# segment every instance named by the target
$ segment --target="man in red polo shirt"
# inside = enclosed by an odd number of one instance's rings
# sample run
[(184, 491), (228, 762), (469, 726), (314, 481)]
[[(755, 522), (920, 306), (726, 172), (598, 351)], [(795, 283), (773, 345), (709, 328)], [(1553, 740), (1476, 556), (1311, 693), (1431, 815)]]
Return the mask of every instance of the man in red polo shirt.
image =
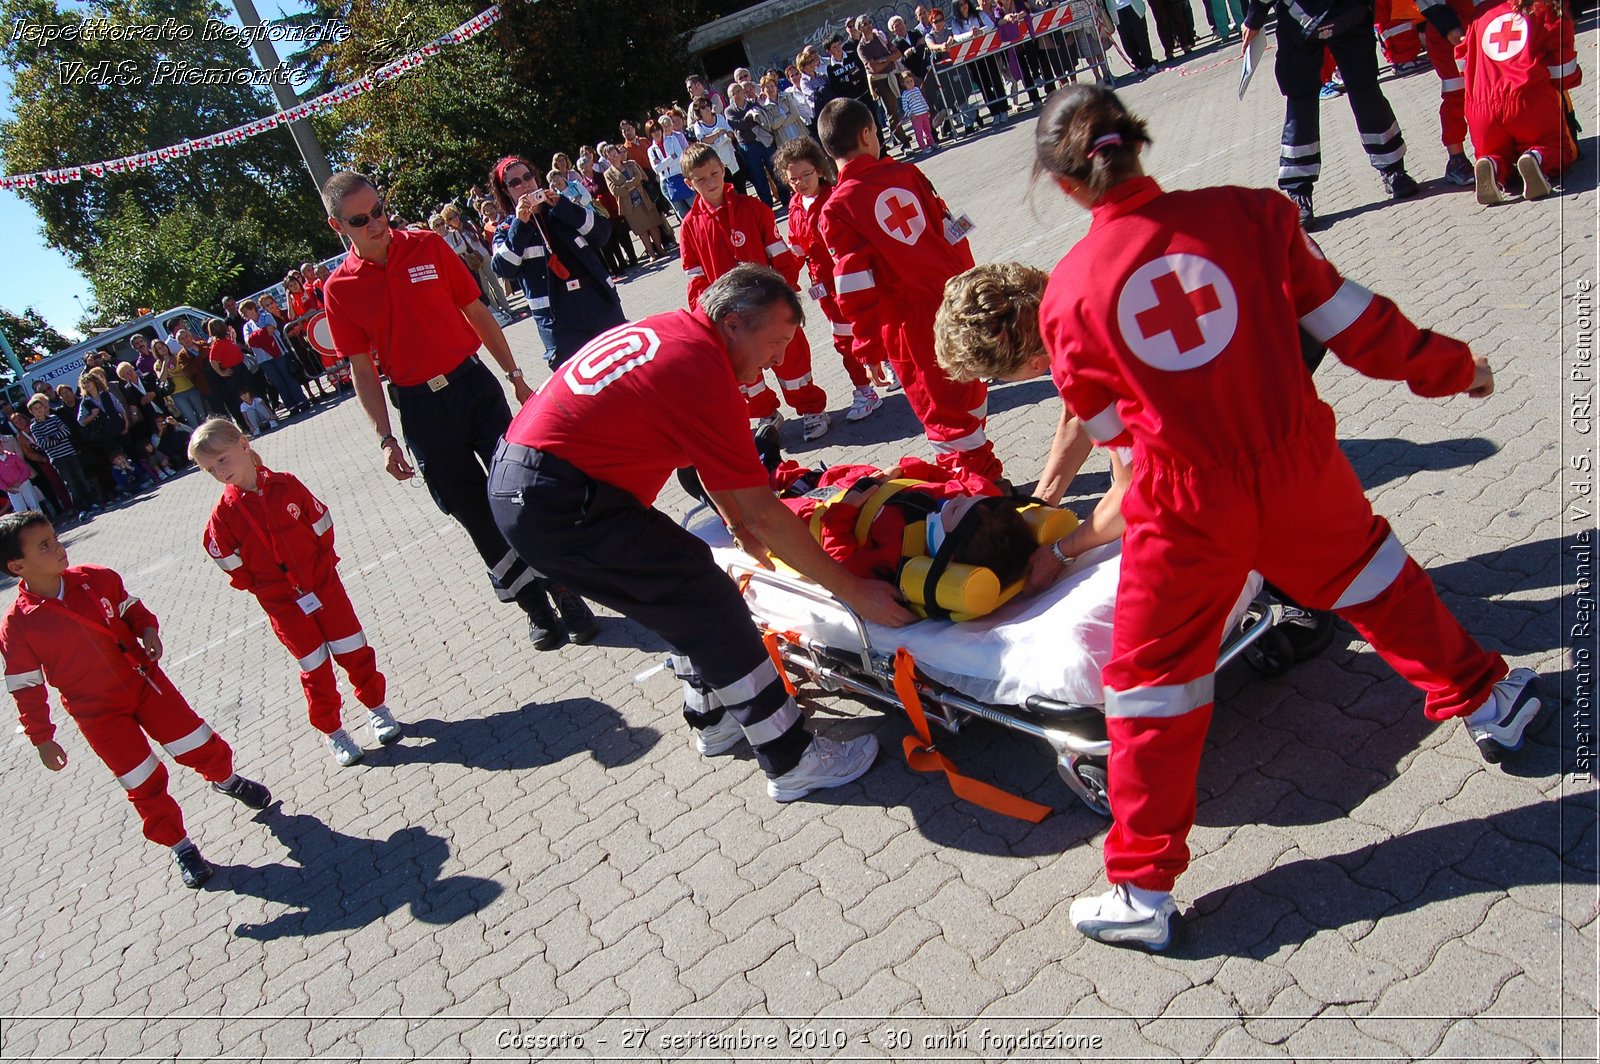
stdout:
[(501, 530), (523, 558), (550, 577), (656, 631), (672, 648), (674, 669), (684, 682), (685, 714), (702, 755), (720, 754), (748, 740), (776, 801), (791, 801), (819, 788), (840, 786), (866, 773), (878, 751), (871, 735), (840, 743), (812, 735), (755, 628), (743, 598), (703, 543), (651, 505), (674, 469), (691, 465), (740, 544), (766, 564), (767, 551), (827, 588), (869, 621), (898, 626), (913, 620), (888, 584), (854, 575), (823, 552), (805, 525), (775, 497), (749, 431), (740, 387), (781, 360), (804, 315), (788, 280), (763, 265), (736, 265), (698, 296), (698, 309), (660, 314), (603, 332), (573, 356), (514, 420), (490, 471), (490, 503)]
[(349, 359), (356, 394), (378, 435), (388, 473), (400, 481), (416, 475), (391, 427), (390, 410), (372, 358), (376, 354), (389, 378), (388, 397), (398, 410), (406, 443), (437, 505), (465, 528), (487, 568), (499, 600), (517, 602), (528, 613), (530, 634), (538, 649), (554, 649), (567, 639), (588, 642), (598, 629), (594, 617), (578, 596), (556, 590), (560, 621), (552, 614), (546, 582), (519, 559), (497, 530), (486, 496), (486, 468), (512, 417), (502, 388), (476, 354), (481, 342), (509, 379), (520, 405), (532, 394), (491, 311), (480, 300), (477, 284), (463, 262), (442, 238), (430, 231), (392, 230), (378, 191), (362, 175), (340, 171), (322, 189), (330, 226), (350, 240), (352, 252), (326, 282), (323, 295), (337, 354)]

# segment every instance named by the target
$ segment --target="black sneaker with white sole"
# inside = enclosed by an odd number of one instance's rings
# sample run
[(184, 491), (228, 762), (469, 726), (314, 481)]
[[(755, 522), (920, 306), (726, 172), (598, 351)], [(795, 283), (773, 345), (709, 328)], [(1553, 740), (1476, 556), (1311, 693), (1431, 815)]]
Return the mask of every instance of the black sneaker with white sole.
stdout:
[(185, 886), (191, 889), (198, 889), (213, 875), (213, 869), (200, 853), (197, 847), (191, 844), (174, 849), (174, 857), (179, 869), (181, 879)]
[(1544, 711), (1538, 675), (1528, 668), (1512, 669), (1505, 679), (1494, 685), (1490, 700), (1479, 710), (1465, 718), (1466, 727), (1486, 762), (1499, 763), (1509, 754), (1519, 751), (1524, 744), (1526, 735), (1534, 726)]
[(1316, 223), (1311, 192), (1286, 191), (1285, 195), (1296, 205), (1299, 215), (1299, 221), (1303, 229), (1308, 232), (1312, 230)]
[(213, 789), (234, 799), (249, 808), (256, 810), (264, 810), (269, 804), (272, 798), (269, 789), (261, 783), (236, 775), (234, 782), (227, 786), (217, 783), (212, 784)]
[(1405, 199), (1416, 195), (1420, 190), (1418, 183), (1404, 170), (1403, 166), (1397, 165), (1391, 168), (1381, 171), (1382, 182), (1387, 193), (1395, 200)]

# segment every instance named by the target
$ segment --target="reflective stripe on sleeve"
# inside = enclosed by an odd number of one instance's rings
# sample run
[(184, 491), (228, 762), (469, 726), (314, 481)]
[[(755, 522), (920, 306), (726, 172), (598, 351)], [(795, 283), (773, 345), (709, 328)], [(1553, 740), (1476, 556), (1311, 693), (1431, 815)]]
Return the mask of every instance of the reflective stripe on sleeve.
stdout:
[(875, 279), (872, 270), (866, 270), (837, 275), (836, 280), (836, 291), (841, 294), (869, 289), (875, 286)]
[(1093, 440), (1102, 444), (1122, 434), (1126, 429), (1114, 402), (1100, 412), (1084, 421), (1083, 425)]
[(5, 681), (7, 692), (14, 693), (28, 688), (44, 685), (45, 679), (41, 668), (30, 671), (12, 674), (6, 674)]
[(930, 444), (935, 452), (942, 454), (948, 454), (978, 449), (988, 443), (984, 429), (980, 427), (972, 432), (950, 440), (930, 440)]
[(132, 791), (152, 777), (161, 763), (152, 752), (146, 759), (133, 769), (126, 773), (117, 776), (118, 782), (126, 789)]
[(1325, 302), (1300, 318), (1301, 326), (1320, 343), (1325, 343), (1345, 330), (1359, 318), (1372, 302), (1373, 295), (1370, 291), (1350, 280), (1345, 280), (1334, 294)]
[(1558, 80), (1570, 76), (1577, 68), (1577, 61), (1575, 57), (1574, 59), (1563, 64), (1548, 67), (1549, 73), (1552, 79)]
[(1107, 687), (1105, 713), (1108, 718), (1137, 718), (1156, 719), (1182, 716), (1214, 701), (1215, 674), (1212, 673), (1184, 684), (1155, 685), (1133, 688), (1123, 692)]
[(853, 330), (850, 323), (844, 323), (834, 322), (832, 325), (832, 332), (834, 336), (849, 337), (853, 337)]
[(1458, 78), (1441, 79), (1441, 95), (1448, 95), (1455, 92), (1460, 92), (1464, 91), (1465, 85), (1464, 77), (1456, 77)]
[(322, 516), (313, 525), (313, 530), (316, 535), (320, 536), (326, 533), (332, 528), (333, 522), (331, 511), (325, 511)]
[(123, 616), (132, 608), (139, 603), (139, 598), (132, 596), (125, 598), (118, 608), (119, 616)]
[(175, 758), (198, 749), (211, 739), (214, 733), (208, 725), (202, 722), (196, 729), (184, 736), (171, 742), (162, 744), (168, 753)]
[(226, 556), (220, 557), (214, 557), (213, 560), (226, 572), (231, 572), (237, 570), (243, 566), (242, 558), (237, 551)]
[(1334, 603), (1332, 609), (1337, 610), (1363, 604), (1376, 598), (1387, 590), (1399, 575), (1409, 557), (1405, 549), (1392, 532), (1381, 544), (1373, 556)]
[(578, 235), (586, 235), (591, 231), (595, 223), (596, 217), (592, 208), (585, 208), (585, 220), (577, 229)]
[(689, 277), (704, 277), (705, 275), (703, 268), (697, 267), (684, 268), (685, 275)]
[(502, 245), (496, 252), (497, 257), (512, 266), (518, 266), (523, 262), (524, 256), (512, 251), (509, 245)]
[(776, 241), (765, 246), (765, 250), (770, 259), (790, 251), (788, 245), (781, 241)]

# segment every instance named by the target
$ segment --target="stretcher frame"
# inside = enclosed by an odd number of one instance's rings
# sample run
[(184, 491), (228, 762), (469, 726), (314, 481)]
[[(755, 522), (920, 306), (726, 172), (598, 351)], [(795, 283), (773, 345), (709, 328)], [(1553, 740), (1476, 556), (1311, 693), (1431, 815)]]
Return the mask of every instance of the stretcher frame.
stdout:
[[(1058, 774), (1073, 793), (1094, 812), (1109, 818), (1107, 763), (1110, 751), (1102, 707), (1059, 701), (1035, 694), (1021, 706), (999, 706), (980, 701), (923, 676), (919, 671), (914, 682), (928, 720), (950, 734), (957, 734), (972, 720), (983, 720), (1046, 742), (1055, 754)], [(731, 558), (724, 560), (723, 568), (742, 590), (763, 584), (800, 597), (841, 617), (856, 634), (863, 650), (834, 647), (802, 634), (771, 629), (752, 609), (752, 619), (795, 681), (808, 681), (826, 693), (846, 693), (868, 703), (907, 712), (895, 691), (894, 651), (874, 648), (865, 622), (854, 610), (808, 580), (760, 567), (753, 559)], [(1284, 671), (1295, 662), (1284, 659), (1282, 646), (1267, 651), (1261, 640), (1285, 622), (1314, 619), (1313, 612), (1279, 600), (1265, 584), (1222, 646), (1216, 670), (1246, 655), (1260, 672), (1271, 675)]]

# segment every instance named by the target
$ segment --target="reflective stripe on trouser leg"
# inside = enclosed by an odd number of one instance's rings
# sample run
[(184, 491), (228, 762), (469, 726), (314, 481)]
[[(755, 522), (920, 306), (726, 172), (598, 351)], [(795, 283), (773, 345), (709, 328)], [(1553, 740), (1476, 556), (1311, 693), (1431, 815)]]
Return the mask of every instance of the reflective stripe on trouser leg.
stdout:
[(810, 347), (803, 330), (797, 329), (786, 350), (783, 360), (772, 368), (785, 400), (797, 413), (804, 415), (824, 412), (827, 404), (826, 392), (812, 381), (812, 359)]
[(954, 382), (939, 367), (934, 356), (932, 313), (911, 315), (909, 319), (884, 328), (888, 356), (902, 384), (905, 396), (924, 428), (939, 463), (994, 480), (1003, 475), (1003, 469), (984, 431), (983, 421), (972, 413), (986, 406), (987, 387), (980, 381)]
[[(308, 616), (294, 603), (273, 603), (268, 609), (268, 616), (274, 633), (295, 660), (299, 678), (306, 701), (308, 721), (321, 733), (329, 734), (340, 727), (342, 702), (321, 621), (322, 608)], [(322, 587), (315, 590), (320, 601), (328, 588)]]
[(673, 672), (681, 680), (684, 703), (683, 715), (692, 728), (703, 728), (712, 726), (722, 719), (724, 709), (687, 657), (672, 653), (669, 658)]
[(841, 358), (852, 386), (858, 388), (870, 386), (872, 379), (854, 350), (853, 328), (838, 309), (836, 301), (829, 295), (818, 302), (830, 324), (833, 344)]
[(766, 383), (764, 377), (749, 385), (741, 385), (740, 390), (745, 396), (747, 404), (747, 416), (752, 419), (769, 417), (778, 411), (779, 403), (778, 396)]
[(144, 837), (162, 846), (174, 846), (184, 838), (186, 833), (180, 808), (168, 792), (168, 769), (151, 754), (149, 760), (155, 763), (146, 778), (135, 785), (127, 786), (128, 799), (140, 816)]
[(347, 592), (339, 577), (335, 574), (315, 591), (323, 606), (310, 617), (319, 627), (326, 640), (331, 655), (347, 675), (358, 701), (368, 709), (386, 704), (386, 677), (378, 670), (375, 651), (368, 643)]
[(1375, 43), (1369, 32), (1351, 32), (1328, 39), (1326, 47), (1337, 63), (1345, 82), (1347, 96), (1363, 146), (1373, 166), (1381, 169), (1399, 164), (1405, 155), (1405, 143), (1392, 108), (1384, 95), (1378, 80), (1378, 67)]
[(133, 715), (138, 727), (151, 739), (164, 746), (178, 763), (195, 771), (209, 782), (221, 782), (233, 773), (232, 749), (193, 710), (164, 675), (156, 675), (161, 691), (144, 686), (133, 708)]

